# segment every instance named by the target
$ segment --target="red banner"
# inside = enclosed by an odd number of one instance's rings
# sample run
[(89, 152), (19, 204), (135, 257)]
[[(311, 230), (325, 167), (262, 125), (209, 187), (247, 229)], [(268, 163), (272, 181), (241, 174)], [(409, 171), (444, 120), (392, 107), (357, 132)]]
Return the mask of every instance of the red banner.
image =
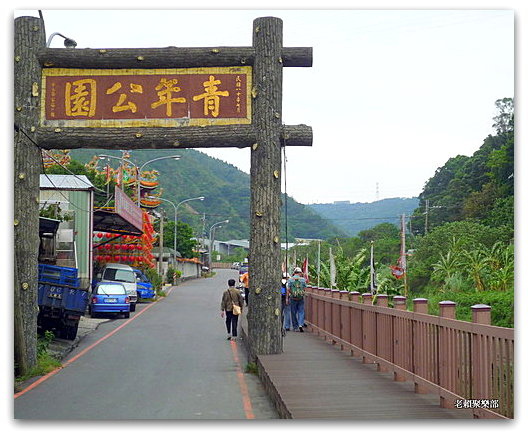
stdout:
[(115, 212), (124, 219), (130, 223), (134, 226), (139, 230), (142, 230), (143, 226), (142, 210), (125, 194), (123, 190), (122, 190), (116, 186), (115, 189)]

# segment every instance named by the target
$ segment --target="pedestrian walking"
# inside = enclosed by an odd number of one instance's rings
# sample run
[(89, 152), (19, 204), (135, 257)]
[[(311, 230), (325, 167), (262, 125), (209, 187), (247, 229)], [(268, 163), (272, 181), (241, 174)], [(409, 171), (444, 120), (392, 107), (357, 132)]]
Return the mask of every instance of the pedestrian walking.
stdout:
[(304, 332), (303, 325), (304, 327), (304, 297), (306, 285), (306, 281), (302, 274), (302, 270), (298, 267), (295, 267), (293, 276), (287, 281), (287, 291), (290, 302), (292, 327), (297, 331), (297, 327), (300, 332)]
[(238, 318), (242, 311), (244, 300), (239, 290), (235, 286), (236, 281), (233, 279), (229, 279), (228, 284), (229, 288), (223, 293), (221, 304), (221, 317), (223, 318), (225, 312), (227, 332), (228, 334), (227, 340), (235, 339), (236, 341), (237, 335)]
[(282, 322), (283, 336), (285, 333), (285, 331), (289, 331), (291, 326), (291, 313), (290, 300), (288, 294), (287, 286), (288, 276), (289, 276), (287, 272), (283, 272), (281, 283), (281, 288), (282, 318)]
[(249, 274), (250, 273), (246, 272), (241, 275), (240, 276), (240, 281), (243, 285), (244, 289), (244, 296), (246, 304), (246, 306), (248, 306), (249, 294)]

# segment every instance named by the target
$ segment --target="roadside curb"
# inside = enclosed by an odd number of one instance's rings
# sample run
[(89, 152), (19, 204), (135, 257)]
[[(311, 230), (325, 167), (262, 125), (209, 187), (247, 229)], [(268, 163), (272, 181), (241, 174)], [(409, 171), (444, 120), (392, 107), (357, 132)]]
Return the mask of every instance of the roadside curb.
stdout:
[(81, 340), (92, 332), (96, 330), (100, 324), (107, 322), (112, 319), (100, 318), (102, 319), (92, 319), (91, 317), (81, 316), (79, 323), (78, 332), (76, 338), (73, 340), (68, 340), (59, 338), (55, 338), (49, 345), (48, 350), (51, 356), (62, 362), (71, 351), (78, 347)]
[[(272, 378), (268, 373), (258, 354), (256, 354), (255, 359), (258, 370), (258, 376), (264, 388), (275, 408), (278, 414), (281, 419), (293, 419), (291, 412), (282, 398)], [(246, 315), (247, 307), (245, 307), (246, 310), (240, 320), (240, 326), (241, 336), (245, 346), (246, 352), (247, 350), (249, 354), (248, 334), (247, 336), (248, 328)]]

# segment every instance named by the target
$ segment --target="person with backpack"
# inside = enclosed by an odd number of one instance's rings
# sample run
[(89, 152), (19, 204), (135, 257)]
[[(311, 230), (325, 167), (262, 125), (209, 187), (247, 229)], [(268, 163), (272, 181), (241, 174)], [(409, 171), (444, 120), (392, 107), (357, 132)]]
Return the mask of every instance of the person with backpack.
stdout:
[(290, 303), (287, 299), (287, 284), (289, 276), (287, 272), (283, 272), (282, 276), (281, 285), (281, 299), (282, 321), (282, 335), (284, 336), (286, 331), (290, 331), (291, 322), (291, 318)]
[(298, 267), (295, 267), (293, 276), (287, 281), (287, 295), (286, 302), (290, 302), (291, 316), (292, 327), (296, 330), (298, 326), (299, 332), (304, 332), (303, 325), (304, 327), (304, 297), (306, 285), (306, 281), (302, 274), (302, 270)]

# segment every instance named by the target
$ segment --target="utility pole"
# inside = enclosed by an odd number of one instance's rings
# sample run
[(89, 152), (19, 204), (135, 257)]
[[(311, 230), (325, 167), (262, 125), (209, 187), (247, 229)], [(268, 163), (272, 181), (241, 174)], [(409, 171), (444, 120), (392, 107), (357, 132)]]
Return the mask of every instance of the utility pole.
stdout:
[(160, 223), (159, 244), (159, 253), (158, 270), (158, 274), (162, 275), (163, 250), (163, 246), (164, 244), (163, 239), (164, 239), (163, 235), (164, 229), (164, 213), (162, 209), (160, 216)]
[(426, 200), (425, 203), (425, 219), (424, 234), (425, 236), (428, 232), (428, 224), (429, 206), (429, 200)]
[(404, 295), (407, 296), (408, 292), (407, 274), (406, 251), (406, 237), (405, 214), (402, 214), (401, 219), (401, 246), (400, 261), (400, 265), (403, 270), (404, 274), (403, 276), (404, 280)]

